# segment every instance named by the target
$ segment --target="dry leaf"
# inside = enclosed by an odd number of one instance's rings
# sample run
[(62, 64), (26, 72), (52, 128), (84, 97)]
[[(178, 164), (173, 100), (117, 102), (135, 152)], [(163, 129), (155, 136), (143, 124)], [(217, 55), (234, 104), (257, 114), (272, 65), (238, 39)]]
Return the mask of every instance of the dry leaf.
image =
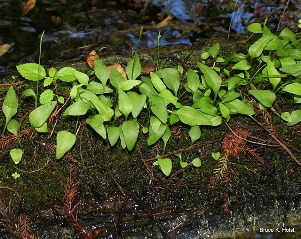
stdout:
[(0, 57), (2, 57), (6, 52), (7, 54), (7, 52), (12, 46), (13, 45), (7, 43), (5, 44), (0, 45)]
[(27, 0), (26, 4), (24, 5), (23, 10), (22, 16), (24, 16), (35, 7), (36, 1), (37, 0)]
[(109, 75), (111, 75), (111, 72), (114, 67), (126, 80), (127, 78), (127, 76), (125, 71), (121, 65), (119, 64), (114, 64), (107, 67), (107, 68), (109, 72)]
[(173, 16), (167, 16), (166, 18), (156, 25), (156, 27), (157, 29), (165, 27), (169, 25), (173, 18), (171, 17)]
[(87, 64), (93, 69), (94, 69), (94, 60), (95, 60), (99, 59), (99, 55), (97, 54), (95, 50), (92, 50), (89, 54), (89, 55), (86, 59)]
[(142, 74), (146, 74), (145, 75), (150, 73), (151, 72), (155, 71), (156, 70), (156, 66), (151, 62), (143, 62), (141, 63), (142, 69), (141, 68)]

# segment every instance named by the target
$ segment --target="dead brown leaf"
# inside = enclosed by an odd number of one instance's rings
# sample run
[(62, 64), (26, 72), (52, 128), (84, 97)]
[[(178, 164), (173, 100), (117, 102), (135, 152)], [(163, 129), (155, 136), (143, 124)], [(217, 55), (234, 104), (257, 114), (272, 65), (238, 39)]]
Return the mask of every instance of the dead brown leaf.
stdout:
[(36, 0), (27, 0), (26, 4), (24, 5), (23, 10), (22, 16), (24, 16), (34, 8), (36, 4)]
[(89, 54), (89, 55), (86, 59), (87, 64), (93, 69), (94, 69), (94, 60), (95, 60), (99, 59), (99, 55), (97, 54), (95, 50), (92, 50)]
[(173, 18), (171, 17), (173, 16), (167, 16), (166, 18), (161, 21), (161, 22), (156, 25), (156, 27), (157, 29), (162, 28), (168, 26), (169, 26), (169, 25)]
[(123, 67), (119, 64), (114, 64), (107, 67), (107, 68), (109, 72), (109, 75), (111, 75), (111, 72), (114, 67), (126, 80), (127, 78), (127, 76), (125, 71)]
[(0, 45), (0, 57), (2, 57), (6, 52), (7, 54), (7, 52), (12, 46), (13, 45), (7, 43), (5, 44)]

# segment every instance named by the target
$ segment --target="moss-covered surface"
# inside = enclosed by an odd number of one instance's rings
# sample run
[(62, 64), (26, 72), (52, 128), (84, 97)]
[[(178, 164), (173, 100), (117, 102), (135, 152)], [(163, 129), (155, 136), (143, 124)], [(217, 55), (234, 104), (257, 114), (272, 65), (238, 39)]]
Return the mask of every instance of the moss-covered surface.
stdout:
[[(291, 220), (300, 225), (300, 218), (297, 213), (300, 209), (301, 169), (292, 159), (283, 148), (272, 139), (271, 135), (249, 117), (233, 117), (229, 122), (217, 127), (205, 127), (201, 129), (202, 136), (191, 148), (187, 127), (180, 125), (172, 127), (172, 137), (163, 153), (163, 142), (158, 143), (151, 147), (147, 147), (146, 136), (141, 133), (136, 148), (131, 152), (121, 149), (120, 145), (112, 147), (86, 125), (85, 118), (64, 118), (59, 115), (49, 122), (50, 134), (39, 134), (31, 130), (28, 121), (28, 114), (34, 107), (34, 102), (29, 99), (21, 100), (17, 117), (22, 123), (23, 136), (16, 140), (6, 132), (1, 139), (0, 183), (1, 197), (0, 209), (4, 211), (8, 209), (10, 199), (13, 211), (3, 217), (1, 226), (8, 231), (2, 235), (7, 238), (17, 228), (9, 227), (11, 221), (17, 222), (16, 215), (26, 214), (33, 229), (32, 233), (38, 238), (75, 238), (72, 225), (68, 223), (67, 213), (63, 208), (64, 197), (63, 188), (70, 176), (70, 167), (74, 168), (72, 176), (77, 184), (78, 193), (74, 199), (74, 204), (79, 201), (78, 214), (82, 227), (91, 232), (101, 228), (106, 230), (96, 238), (105, 238), (111, 235), (115, 238), (124, 238), (144, 236), (151, 238), (188, 238), (196, 238), (198, 234), (215, 236), (234, 235), (234, 231), (241, 231), (247, 228), (251, 232), (244, 234), (235, 234), (236, 238), (250, 237), (259, 230), (255, 227), (281, 228), (277, 223), (286, 223), (287, 227), (298, 229)], [(211, 152), (220, 152), (223, 157), (226, 153), (224, 141), (227, 136), (233, 135), (232, 131), (243, 130), (248, 132), (247, 141), (243, 145), (245, 150), (240, 150), (236, 156), (228, 156), (227, 171), (222, 180), (212, 181), (220, 166), (218, 161), (211, 157)], [(295, 155), (300, 155), (301, 135), (300, 124), (288, 128), (281, 119), (270, 112), (274, 133)], [(56, 132), (60, 130), (68, 130), (77, 134), (76, 144), (61, 161), (55, 159)], [(182, 50), (178, 52), (167, 53), (162, 49), (161, 56), (166, 60), (161, 62), (175, 66), (184, 62), (192, 64), (196, 61), (202, 52), (191, 49)], [(173, 171), (170, 177), (164, 177), (160, 170), (152, 164), (158, 154), (169, 156), (173, 161)], [(199, 169), (190, 165), (183, 170), (180, 166), (178, 157), (174, 156), (174, 152), (182, 152), (183, 161), (189, 162), (197, 156), (202, 160), (202, 165)], [(25, 151), (21, 164), (14, 165), (9, 155), (9, 150), (19, 145)], [(281, 112), (290, 108), (285, 99), (278, 98), (275, 105)], [(82, 63), (72, 65), (85, 72), (91, 71)], [(19, 95), (28, 86), (24, 83), (15, 88)], [(265, 123), (260, 113), (255, 117), (259, 122)], [(15, 180), (11, 175), (17, 171), (21, 176)], [(281, 238), (289, 238), (292, 234), (277, 235)], [(5, 121), (4, 117), (0, 117), (1, 130)], [(2, 104), (6, 91), (0, 94)], [(156, 56), (155, 50), (148, 60)], [(64, 95), (64, 89), (59, 89)]]

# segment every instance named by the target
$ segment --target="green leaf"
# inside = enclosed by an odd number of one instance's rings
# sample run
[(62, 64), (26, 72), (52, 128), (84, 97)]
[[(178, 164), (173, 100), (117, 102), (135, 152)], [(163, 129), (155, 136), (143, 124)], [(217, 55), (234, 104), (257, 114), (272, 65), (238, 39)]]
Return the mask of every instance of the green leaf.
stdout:
[(156, 73), (152, 72), (150, 73), (151, 81), (155, 89), (159, 92), (160, 92), (164, 89), (166, 89), (166, 87), (162, 80), (159, 77)]
[(94, 60), (94, 68), (96, 77), (100, 80), (103, 86), (105, 86), (109, 77), (109, 73), (107, 67), (103, 64), (101, 60)]
[(211, 116), (216, 116), (217, 114), (217, 108), (215, 106), (214, 107), (211, 98), (209, 96), (205, 96), (200, 98), (192, 105), (193, 108), (197, 108), (198, 109), (202, 112), (206, 114), (213, 115)]
[(192, 161), (192, 165), (195, 167), (200, 167), (202, 163), (202, 161), (198, 158), (194, 158)]
[(124, 136), (121, 125), (118, 129), (119, 129), (119, 135), (122, 149), (125, 149), (126, 147), (126, 145)]
[(70, 96), (72, 100), (76, 98), (77, 98), (79, 90), (79, 86), (78, 85), (74, 85), (71, 89), (69, 95), (70, 93)]
[(301, 74), (301, 62), (297, 62), (299, 63), (286, 65), (280, 68), (280, 71), (290, 74), (294, 76), (300, 76)]
[(174, 95), (177, 95), (177, 92), (179, 88), (180, 84), (180, 79), (179, 72), (174, 68), (164, 68), (166, 69), (162, 69), (156, 72), (159, 77), (163, 79), (163, 81), (168, 88), (174, 92)]
[(52, 84), (53, 80), (53, 78), (51, 77), (47, 77), (44, 79), (43, 86), (46, 87)]
[(212, 89), (216, 97), (217, 94), (220, 88), (222, 80), (220, 76), (214, 70), (207, 66), (201, 63), (197, 63), (198, 65), (198, 66), (203, 73), (204, 75), (206, 84)]
[(36, 93), (31, 89), (27, 89), (23, 91), (21, 95), (23, 98), (23, 96), (26, 97), (30, 97), (30, 96), (34, 97), (35, 101), (37, 98)]
[(275, 67), (273, 62), (269, 59), (268, 58), (267, 67), (267, 71), (270, 83), (272, 84), (273, 90), (275, 90), (281, 79), (279, 76), (280, 76), (280, 74)]
[(57, 139), (56, 154), (56, 159), (61, 159), (65, 154), (67, 152), (72, 148), (75, 143), (76, 140), (76, 136), (72, 133), (68, 131), (59, 131), (57, 135)]
[(273, 39), (276, 38), (274, 37), (276, 36), (268, 34), (270, 35), (264, 35), (251, 45), (248, 52), (249, 52), (250, 57), (253, 58), (259, 57), (262, 53), (267, 44)]
[(287, 123), (288, 126), (292, 126), (298, 124), (300, 121), (301, 123), (301, 109), (297, 109), (299, 110), (295, 110), (290, 113), (288, 112), (284, 112), (281, 114), (281, 118), (289, 123)]
[(221, 156), (220, 152), (212, 152), (211, 156), (212, 154), (212, 158), (216, 159), (214, 160), (218, 160), (222, 157)]
[(127, 81), (123, 81), (121, 84), (119, 89), (125, 91), (127, 91), (140, 84), (142, 82), (139, 80), (125, 80)]
[(44, 67), (38, 64), (34, 63), (27, 63), (19, 65), (16, 67), (18, 71), (25, 79), (33, 81), (38, 81), (46, 77), (46, 73)]
[(139, 115), (143, 108), (145, 104), (146, 100), (146, 95), (144, 94), (140, 94), (140, 95), (134, 92), (128, 91), (130, 92), (127, 92), (128, 97), (130, 98), (133, 105), (132, 114), (133, 118), (135, 118)]
[(263, 31), (262, 27), (260, 23), (253, 23), (249, 25), (248, 24), (247, 28), (250, 32), (255, 33), (263, 33)]
[(41, 127), (46, 121), (49, 117), (56, 106), (57, 102), (56, 101), (52, 101), (52, 102), (40, 106), (34, 110), (29, 114), (29, 120), (32, 126), (32, 127), (37, 128)]
[(150, 120), (149, 135), (147, 143), (148, 143), (148, 147), (149, 146), (157, 142), (164, 134), (166, 130), (166, 125), (161, 122), (157, 117), (151, 115)]
[(221, 97), (223, 103), (232, 101), (239, 97), (240, 97), (241, 94), (239, 92), (233, 91), (228, 91), (226, 94)]
[(114, 146), (117, 142), (119, 138), (120, 134), (119, 133), (119, 127), (113, 126), (109, 126), (107, 129), (108, 138), (111, 146)]
[(143, 95), (144, 93), (147, 97), (151, 97), (152, 95), (156, 95), (157, 93), (154, 88), (152, 84), (145, 83), (141, 83), (143, 84), (139, 85), (139, 90)]
[(279, 37), (280, 37), (285, 40), (289, 40), (292, 44), (293, 42), (294, 47), (295, 46), (299, 45), (297, 43), (297, 39), (295, 33), (290, 30), (291, 29), (285, 28), (280, 32)]
[(191, 145), (197, 140), (201, 137), (201, 133), (200, 128), (199, 126), (193, 126), (189, 131), (189, 135), (191, 139)]
[(15, 135), (19, 134), (18, 133), (18, 131), (20, 127), (20, 125), (19, 121), (18, 121), (15, 119), (11, 119), (7, 125), (7, 130), (11, 133)]
[(178, 122), (179, 122), (180, 119), (179, 118), (176, 114), (171, 114), (169, 117), (169, 121), (170, 125), (172, 125)]
[(250, 115), (254, 115), (255, 113), (252, 105), (251, 104), (247, 104), (238, 99), (234, 99), (236, 100), (229, 102), (223, 104), (229, 109), (231, 115), (232, 114), (239, 114)]
[(292, 83), (285, 86), (282, 90), (283, 91), (293, 94), (300, 96), (301, 96), (301, 84), (296, 82), (294, 83)]
[(10, 155), (12, 159), (15, 164), (19, 164), (21, 161), (23, 154), (23, 150), (19, 148), (15, 148), (10, 150)]
[(294, 97), (294, 103), (296, 104), (300, 104), (301, 102), (301, 97)]
[(155, 163), (154, 161), (153, 165), (158, 166), (165, 176), (169, 176), (171, 172), (172, 168), (172, 160), (168, 158), (162, 158), (158, 159)]
[(237, 85), (243, 80), (241, 77), (237, 76), (233, 77), (232, 77), (227, 80), (228, 90), (230, 91), (234, 90)]
[(90, 105), (89, 105), (81, 100), (78, 100), (72, 104), (64, 111), (63, 116), (74, 116), (85, 115), (89, 109), (91, 109)]
[(281, 114), (281, 118), (286, 121), (288, 122), (292, 121), (291, 114), (288, 112), (284, 112)]
[(46, 122), (40, 127), (36, 127), (34, 128), (37, 132), (42, 133), (48, 133), (48, 129), (47, 122)]
[(95, 94), (103, 94), (105, 91), (105, 87), (100, 83), (95, 81), (91, 81), (88, 85), (86, 89), (86, 90), (91, 92)]
[(219, 43), (216, 43), (214, 44), (209, 48), (208, 53), (211, 57), (216, 58), (220, 50), (220, 46)]
[(162, 137), (163, 143), (164, 141), (163, 151), (165, 151), (167, 143), (171, 136), (171, 132), (169, 127), (167, 126), (166, 125), (166, 129)]
[(86, 123), (92, 127), (103, 139), (106, 139), (106, 131), (103, 121), (104, 123), (104, 121), (101, 115), (97, 114), (86, 119)]
[(149, 99), (149, 100), (151, 107), (150, 107), (152, 112), (165, 124), (167, 121), (168, 116), (167, 112), (166, 103), (165, 99), (159, 96), (151, 96)]
[(58, 96), (57, 99), (59, 103), (64, 104), (65, 100), (63, 96)]
[(76, 78), (80, 83), (81, 84), (85, 85), (87, 86), (89, 82), (89, 78), (87, 74), (81, 72), (76, 70), (74, 73), (74, 74)]
[(276, 99), (276, 94), (269, 90), (249, 90), (248, 92), (257, 99), (260, 103), (266, 107), (272, 107), (273, 104)]
[(248, 61), (244, 59), (238, 62), (234, 65), (233, 65), (232, 69), (235, 70), (242, 70), (246, 71), (250, 69), (251, 67), (248, 62)]
[(114, 110), (105, 104), (101, 101), (97, 99), (98, 100), (94, 99), (91, 99), (90, 101), (96, 109), (98, 112), (102, 117), (104, 121), (110, 121), (112, 117), (114, 114)]
[(129, 59), (129, 61), (126, 68), (126, 73), (128, 77), (129, 80), (135, 80), (141, 73), (141, 64), (138, 56), (136, 52), (134, 56), (130, 61)]
[(187, 83), (188, 87), (192, 92), (196, 92), (197, 91), (200, 84), (200, 82), (199, 77), (195, 71), (191, 70), (190, 69), (187, 73)]
[(114, 87), (117, 91), (119, 88), (120, 84), (126, 80), (117, 69), (113, 68), (111, 72), (110, 78), (110, 82)]
[(18, 101), (14, 88), (11, 86), (10, 86), (8, 91), (3, 102), (2, 109), (3, 112), (6, 118), (5, 128), (13, 116), (17, 113), (18, 107)]
[(71, 82), (76, 80), (76, 77), (74, 73), (76, 72), (76, 69), (75, 69), (71, 67), (64, 67), (62, 68), (58, 71), (56, 75), (56, 79), (58, 79), (64, 82)]
[(127, 148), (130, 152), (134, 147), (138, 138), (139, 132), (139, 125), (137, 121), (135, 120), (129, 120), (124, 122), (123, 122), (122, 126), (122, 130), (124, 137), (125, 143), (127, 147)]
[(89, 91), (82, 89), (84, 88), (78, 87), (78, 96), (80, 97), (76, 97), (82, 100), (87, 103), (91, 103), (89, 102), (93, 99), (94, 100), (98, 100), (98, 99), (97, 95)]
[(188, 165), (188, 163), (184, 161), (180, 160), (180, 164), (181, 168), (186, 168)]
[(228, 118), (230, 115), (230, 111), (223, 103), (219, 103), (219, 109), (222, 116), (226, 119), (228, 119)]
[(120, 90), (118, 92), (118, 101), (119, 109), (124, 115), (127, 118), (129, 114), (130, 114), (133, 109), (134, 106), (131, 100), (131, 99), (124, 91)]
[(49, 78), (51, 78), (55, 77), (55, 76), (57, 72), (57, 70), (53, 67), (51, 67), (48, 71)]
[(49, 89), (47, 89), (43, 91), (40, 96), (40, 102), (42, 105), (45, 104), (49, 103), (53, 100), (54, 96), (53, 90)]
[(181, 105), (178, 101), (178, 97), (174, 96), (171, 92), (171, 91), (167, 89), (163, 89), (159, 94), (160, 97), (164, 98), (167, 102), (167, 104), (171, 103), (177, 107), (178, 109)]
[(174, 111), (173, 114), (176, 114), (182, 122), (186, 124), (191, 126), (202, 125), (212, 125), (212, 123), (204, 113), (202, 113), (196, 109), (193, 108), (188, 106), (183, 106), (178, 110)]

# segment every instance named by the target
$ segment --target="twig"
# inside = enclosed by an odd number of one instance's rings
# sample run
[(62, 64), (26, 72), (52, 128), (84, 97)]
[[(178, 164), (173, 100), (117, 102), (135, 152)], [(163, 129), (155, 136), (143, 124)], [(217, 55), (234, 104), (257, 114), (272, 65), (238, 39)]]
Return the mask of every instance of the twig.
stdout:
[(285, 13), (288, 7), (288, 5), (290, 1), (291, 0), (287, 0), (286, 5), (280, 18), (279, 22), (277, 26), (277, 27), (276, 31), (277, 33), (280, 27), (280, 25), (284, 16)]
[(282, 142), (271, 132), (262, 124), (254, 118), (251, 116), (249, 117), (264, 129), (264, 130), (268, 132), (271, 137), (284, 149), (298, 165), (301, 166), (301, 162), (296, 158), (288, 147)]

